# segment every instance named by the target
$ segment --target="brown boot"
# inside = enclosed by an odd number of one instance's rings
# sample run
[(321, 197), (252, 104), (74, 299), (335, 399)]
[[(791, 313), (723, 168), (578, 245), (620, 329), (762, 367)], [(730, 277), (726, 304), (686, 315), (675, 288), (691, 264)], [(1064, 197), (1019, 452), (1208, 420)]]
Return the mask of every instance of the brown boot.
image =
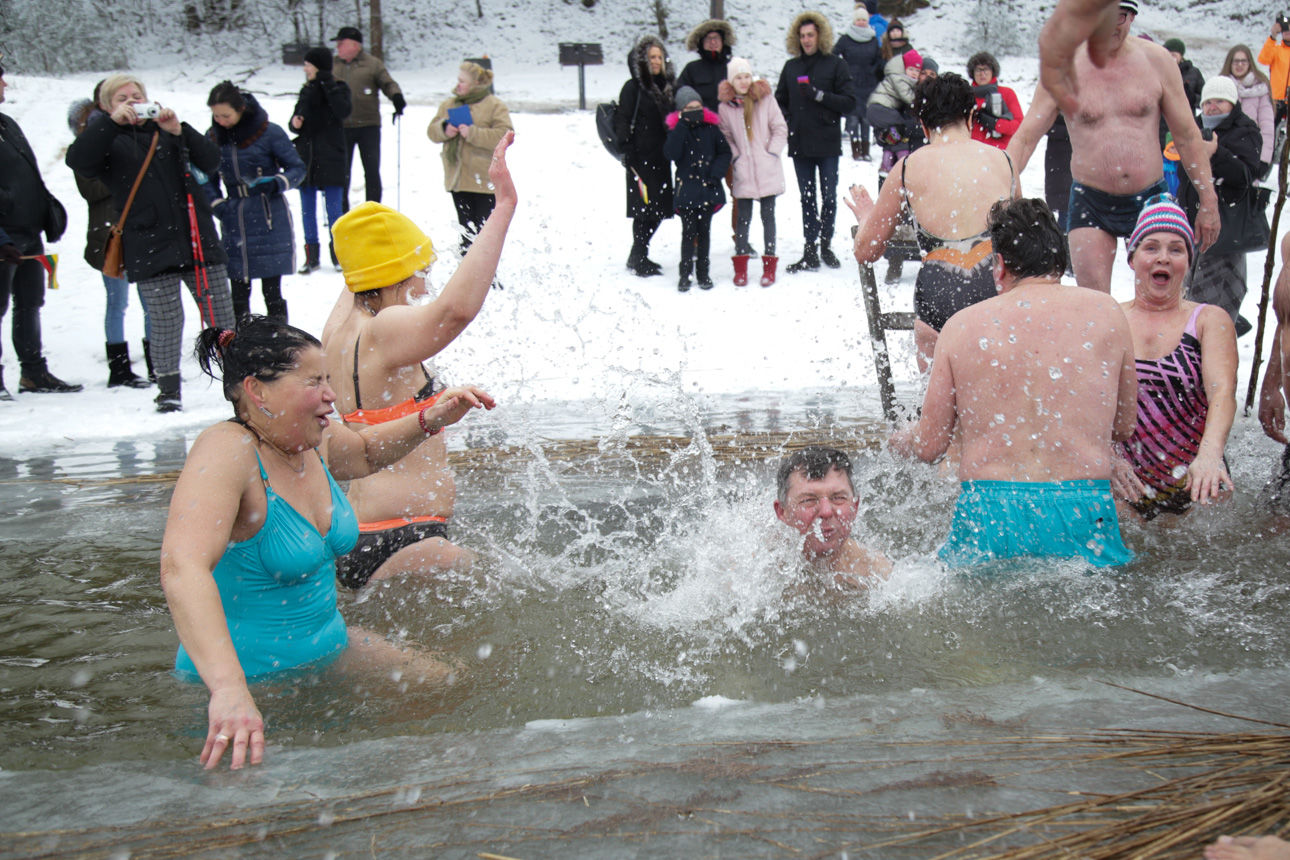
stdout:
[(871, 161), (870, 152), (870, 142), (867, 136), (860, 139), (860, 160), (865, 161)]
[(851, 151), (853, 160), (858, 161), (862, 159), (861, 141), (856, 138), (851, 138)]

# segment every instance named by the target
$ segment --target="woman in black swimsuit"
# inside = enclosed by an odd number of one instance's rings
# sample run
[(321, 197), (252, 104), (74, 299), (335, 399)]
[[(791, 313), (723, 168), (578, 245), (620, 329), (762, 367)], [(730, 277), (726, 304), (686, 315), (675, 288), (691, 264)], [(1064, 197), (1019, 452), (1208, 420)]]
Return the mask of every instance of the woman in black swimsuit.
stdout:
[(988, 211), (995, 201), (1017, 197), (1021, 191), (1008, 156), (1001, 150), (971, 139), (970, 123), (975, 104), (972, 88), (960, 75), (948, 74), (918, 83), (914, 106), (929, 143), (895, 164), (875, 202), (865, 189), (853, 185), (848, 203), (860, 224), (855, 237), (855, 257), (864, 264), (879, 260), (903, 212), (908, 215), (915, 228), (924, 260), (915, 287), (915, 341), (920, 369), (927, 370), (940, 329), (956, 311), (996, 294), (991, 268), (992, 252), (987, 226)]

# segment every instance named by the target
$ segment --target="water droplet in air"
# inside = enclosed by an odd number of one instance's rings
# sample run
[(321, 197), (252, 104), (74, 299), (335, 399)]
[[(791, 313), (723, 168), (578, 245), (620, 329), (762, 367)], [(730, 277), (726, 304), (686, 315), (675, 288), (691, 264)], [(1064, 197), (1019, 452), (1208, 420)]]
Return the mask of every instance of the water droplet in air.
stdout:
[(1057, 367), (1049, 367), (1049, 374), (1052, 379), (1055, 380), (1062, 378), (1062, 371)]

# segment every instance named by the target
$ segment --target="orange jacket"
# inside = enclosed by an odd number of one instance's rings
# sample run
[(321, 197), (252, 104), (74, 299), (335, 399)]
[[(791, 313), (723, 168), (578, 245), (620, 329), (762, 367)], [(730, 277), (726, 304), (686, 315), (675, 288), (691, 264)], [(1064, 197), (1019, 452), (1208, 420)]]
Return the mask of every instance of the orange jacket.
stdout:
[(1270, 94), (1274, 101), (1283, 101), (1286, 97), (1287, 79), (1290, 74), (1290, 46), (1283, 44), (1268, 36), (1257, 59), (1259, 63), (1268, 67), (1271, 85)]

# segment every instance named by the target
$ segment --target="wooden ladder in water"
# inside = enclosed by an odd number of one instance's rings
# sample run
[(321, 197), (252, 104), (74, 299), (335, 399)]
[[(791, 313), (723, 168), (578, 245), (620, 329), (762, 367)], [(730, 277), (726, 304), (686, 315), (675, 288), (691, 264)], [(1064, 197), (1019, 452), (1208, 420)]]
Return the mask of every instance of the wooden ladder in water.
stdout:
[[(859, 270), (862, 298), (864, 303), (883, 413), (889, 422), (895, 423), (897, 419), (894, 385), (892, 381), (891, 364), (886, 337), (886, 331), (912, 331), (914, 327), (914, 312), (882, 312), (872, 263), (859, 263)], [(852, 227), (853, 238), (857, 228)]]

